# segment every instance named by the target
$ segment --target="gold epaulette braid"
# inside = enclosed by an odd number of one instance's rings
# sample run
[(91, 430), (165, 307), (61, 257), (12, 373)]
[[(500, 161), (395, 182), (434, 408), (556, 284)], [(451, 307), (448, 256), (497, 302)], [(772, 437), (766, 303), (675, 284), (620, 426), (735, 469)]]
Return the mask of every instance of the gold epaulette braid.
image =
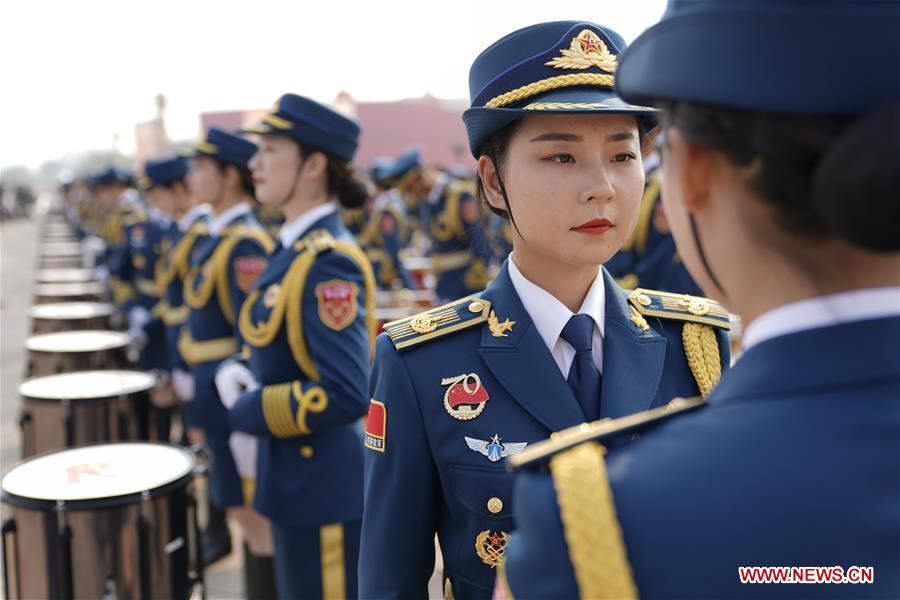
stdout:
[(612, 599), (637, 598), (637, 591), (616, 511), (603, 457), (605, 453), (604, 447), (596, 442), (588, 442), (558, 454), (550, 460), (550, 467), (571, 562), (582, 599)]
[(610, 89), (614, 88), (614, 76), (607, 74), (577, 73), (557, 76), (541, 80), (515, 89), (495, 97), (484, 104), (485, 108), (500, 108), (544, 92), (563, 87), (582, 85), (602, 86)]
[(687, 322), (683, 324), (682, 338), (686, 356), (689, 366), (703, 397), (707, 397), (721, 377), (721, 361), (716, 334), (712, 327), (697, 323)]
[[(344, 254), (356, 262), (363, 275), (366, 298), (366, 327), (370, 337), (370, 352), (372, 351), (376, 332), (375, 311), (375, 277), (370, 264), (364, 253), (355, 246), (335, 240), (326, 230), (312, 232), (294, 246), (299, 251), (281, 282), (281, 290), (267, 320), (253, 323), (251, 312), (262, 290), (255, 290), (248, 296), (241, 309), (239, 324), (241, 335), (248, 344), (255, 347), (265, 347), (272, 343), (284, 324), (293, 358), (309, 379), (317, 382), (320, 378), (320, 374), (308, 350), (302, 319), (302, 298), (309, 272), (319, 254), (329, 249)], [(294, 309), (287, 311), (288, 304)]]

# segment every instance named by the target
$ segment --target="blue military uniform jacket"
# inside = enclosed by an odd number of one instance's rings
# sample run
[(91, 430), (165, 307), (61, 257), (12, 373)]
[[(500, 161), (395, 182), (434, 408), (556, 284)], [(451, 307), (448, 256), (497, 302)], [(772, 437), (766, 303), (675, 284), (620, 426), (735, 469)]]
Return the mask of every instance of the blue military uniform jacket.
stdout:
[(277, 249), (251, 292), (240, 314), (241, 333), (249, 353), (249, 366), (263, 387), (243, 394), (228, 413), (232, 428), (260, 437), (255, 509), (280, 524), (295, 527), (317, 527), (325, 524), (358, 520), (362, 513), (363, 448), (360, 421), (366, 410), (366, 387), (374, 328), (375, 284), (370, 265), (335, 212), (318, 219), (291, 247)]
[(478, 293), (487, 285), (491, 278), (489, 269), (494, 255), (488, 236), (482, 227), (479, 201), (475, 198), (470, 184), (447, 176), (446, 180), (439, 181), (427, 199), (423, 200), (421, 204), (423, 222), (422, 227), (431, 240), (430, 252), (437, 281), (435, 291), (439, 298), (451, 300)]
[[(386, 334), (378, 338), (374, 371), (370, 384), (371, 403), (366, 432), (365, 510), (360, 561), (360, 595), (366, 598), (427, 598), (427, 583), (433, 571), (433, 540), (436, 531), (440, 538), (447, 587), (457, 599), (490, 597), (496, 570), (515, 525), (513, 518), (512, 478), (501, 459), (555, 432), (584, 422), (584, 413), (516, 293), (505, 263), (499, 275), (480, 297), (471, 297), (386, 326)], [(713, 363), (696, 364), (696, 370), (717, 372), (728, 363), (727, 344), (717, 326), (727, 321), (727, 313), (704, 299), (691, 299), (707, 308), (705, 323), (692, 322), (693, 315), (677, 307), (681, 300), (642, 292), (642, 301), (630, 300), (605, 271), (606, 319), (601, 397), (601, 417), (618, 417), (667, 403), (673, 396), (698, 394), (698, 384), (683, 347), (684, 327), (706, 338), (703, 346)]]
[[(584, 554), (585, 548), (565, 541), (575, 535), (614, 547), (616, 527), (592, 517), (562, 526), (560, 506), (573, 503), (554, 489), (554, 481), (541, 468), (549, 458), (568, 460), (567, 453), (592, 454), (587, 444), (558, 453), (551, 443), (546, 454), (524, 467), (516, 486), (518, 528), (507, 554), (506, 575), (513, 596), (523, 598), (575, 598), (596, 595), (596, 588), (588, 588), (599, 572), (608, 574), (610, 581), (633, 577), (633, 591), (643, 597), (746, 598), (763, 596), (900, 598), (900, 364), (900, 318), (892, 317), (829, 326), (772, 338), (749, 349), (723, 378), (702, 409), (670, 417), (644, 433), (638, 442), (609, 452), (602, 486), (610, 488), (628, 560), (617, 560), (614, 552)], [(874, 566), (874, 584), (780, 585), (742, 585), (738, 569), (742, 566)], [(579, 501), (590, 515), (609, 514), (608, 500), (581, 494)]]
[(162, 292), (160, 303), (154, 309), (157, 319), (164, 330), (166, 345), (167, 369), (178, 368), (188, 372), (188, 366), (178, 352), (177, 344), (182, 329), (186, 323), (190, 308), (184, 301), (184, 279), (188, 273), (192, 253), (209, 239), (208, 227), (209, 221), (208, 215), (202, 215), (183, 232), (175, 222), (164, 242), (166, 250), (157, 263), (155, 277), (157, 286)]
[(270, 237), (250, 213), (245, 213), (235, 219), (217, 236), (209, 237), (194, 248), (196, 255), (191, 261), (191, 268), (184, 280), (184, 300), (190, 308), (186, 326), (182, 329), (178, 345), (181, 356), (191, 368), (195, 378), (195, 395), (190, 410), (198, 425), (206, 430), (226, 434), (231, 430), (228, 421), (227, 411), (219, 399), (214, 380), (216, 370), (221, 361), (238, 352), (240, 346), (237, 319), (240, 308), (252, 285), (265, 268), (266, 258), (274, 245)]

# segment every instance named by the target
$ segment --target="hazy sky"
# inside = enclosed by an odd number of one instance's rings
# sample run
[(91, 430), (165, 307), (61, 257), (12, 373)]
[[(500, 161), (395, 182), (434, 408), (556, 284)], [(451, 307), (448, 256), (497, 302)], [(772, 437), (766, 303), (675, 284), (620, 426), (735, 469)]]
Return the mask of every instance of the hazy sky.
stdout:
[(468, 98), (467, 77), (471, 62), (483, 48), (510, 31), (541, 21), (571, 19), (595, 21), (614, 28), (629, 41), (661, 17), (666, 0), (519, 1), (479, 0), (286, 1), (254, 0), (235, 2), (224, 0), (5, 0), (0, 11), (0, 53), (2, 57), (0, 108), (0, 165), (19, 164), (34, 166), (72, 151), (110, 148), (117, 133), (124, 153), (133, 150), (133, 124), (154, 117), (154, 96), (160, 92), (168, 96), (167, 127), (172, 138), (187, 138), (198, 134), (200, 111), (268, 107), (284, 92), (292, 91), (329, 103), (341, 89), (361, 100), (387, 100), (431, 94), (449, 98)]

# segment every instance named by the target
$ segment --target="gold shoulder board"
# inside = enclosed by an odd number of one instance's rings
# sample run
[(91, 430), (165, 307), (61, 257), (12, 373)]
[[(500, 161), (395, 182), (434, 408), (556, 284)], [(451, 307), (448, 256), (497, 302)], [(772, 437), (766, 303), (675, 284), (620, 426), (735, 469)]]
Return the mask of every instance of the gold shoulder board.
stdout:
[(695, 410), (705, 405), (706, 401), (702, 397), (688, 398), (675, 398), (666, 405), (616, 419), (607, 418), (576, 426), (551, 434), (550, 438), (530, 445), (520, 453), (509, 458), (509, 468), (513, 470), (523, 467), (541, 466), (556, 454), (588, 441), (602, 441), (608, 438), (645, 429), (677, 415)]
[(684, 294), (680, 294), (637, 288), (629, 296), (629, 303), (637, 312), (646, 317), (659, 317), (703, 324), (724, 329), (730, 329), (729, 314), (721, 305), (711, 299)]
[(490, 302), (477, 298), (469, 297), (424, 312), (411, 317), (385, 324), (384, 329), (394, 344), (397, 350), (403, 350), (439, 337), (477, 325), (487, 321), (489, 316), (491, 307)]

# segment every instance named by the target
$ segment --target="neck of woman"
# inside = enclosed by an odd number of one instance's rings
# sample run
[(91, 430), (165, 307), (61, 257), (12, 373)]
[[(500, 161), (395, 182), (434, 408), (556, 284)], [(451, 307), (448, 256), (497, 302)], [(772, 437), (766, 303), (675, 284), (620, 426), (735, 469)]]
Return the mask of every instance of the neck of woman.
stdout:
[(332, 200), (323, 189), (310, 194), (296, 194), (281, 207), (286, 222), (291, 222), (308, 211)]
[(214, 215), (218, 215), (235, 206), (241, 203), (250, 201), (250, 197), (242, 192), (237, 192), (225, 191), (215, 202), (211, 203), (211, 208)]
[(589, 265), (565, 263), (532, 251), (527, 244), (518, 244), (514, 251), (512, 259), (521, 272), (527, 279), (553, 296), (575, 314), (580, 309), (586, 296), (597, 276), (600, 269), (600, 265)]

